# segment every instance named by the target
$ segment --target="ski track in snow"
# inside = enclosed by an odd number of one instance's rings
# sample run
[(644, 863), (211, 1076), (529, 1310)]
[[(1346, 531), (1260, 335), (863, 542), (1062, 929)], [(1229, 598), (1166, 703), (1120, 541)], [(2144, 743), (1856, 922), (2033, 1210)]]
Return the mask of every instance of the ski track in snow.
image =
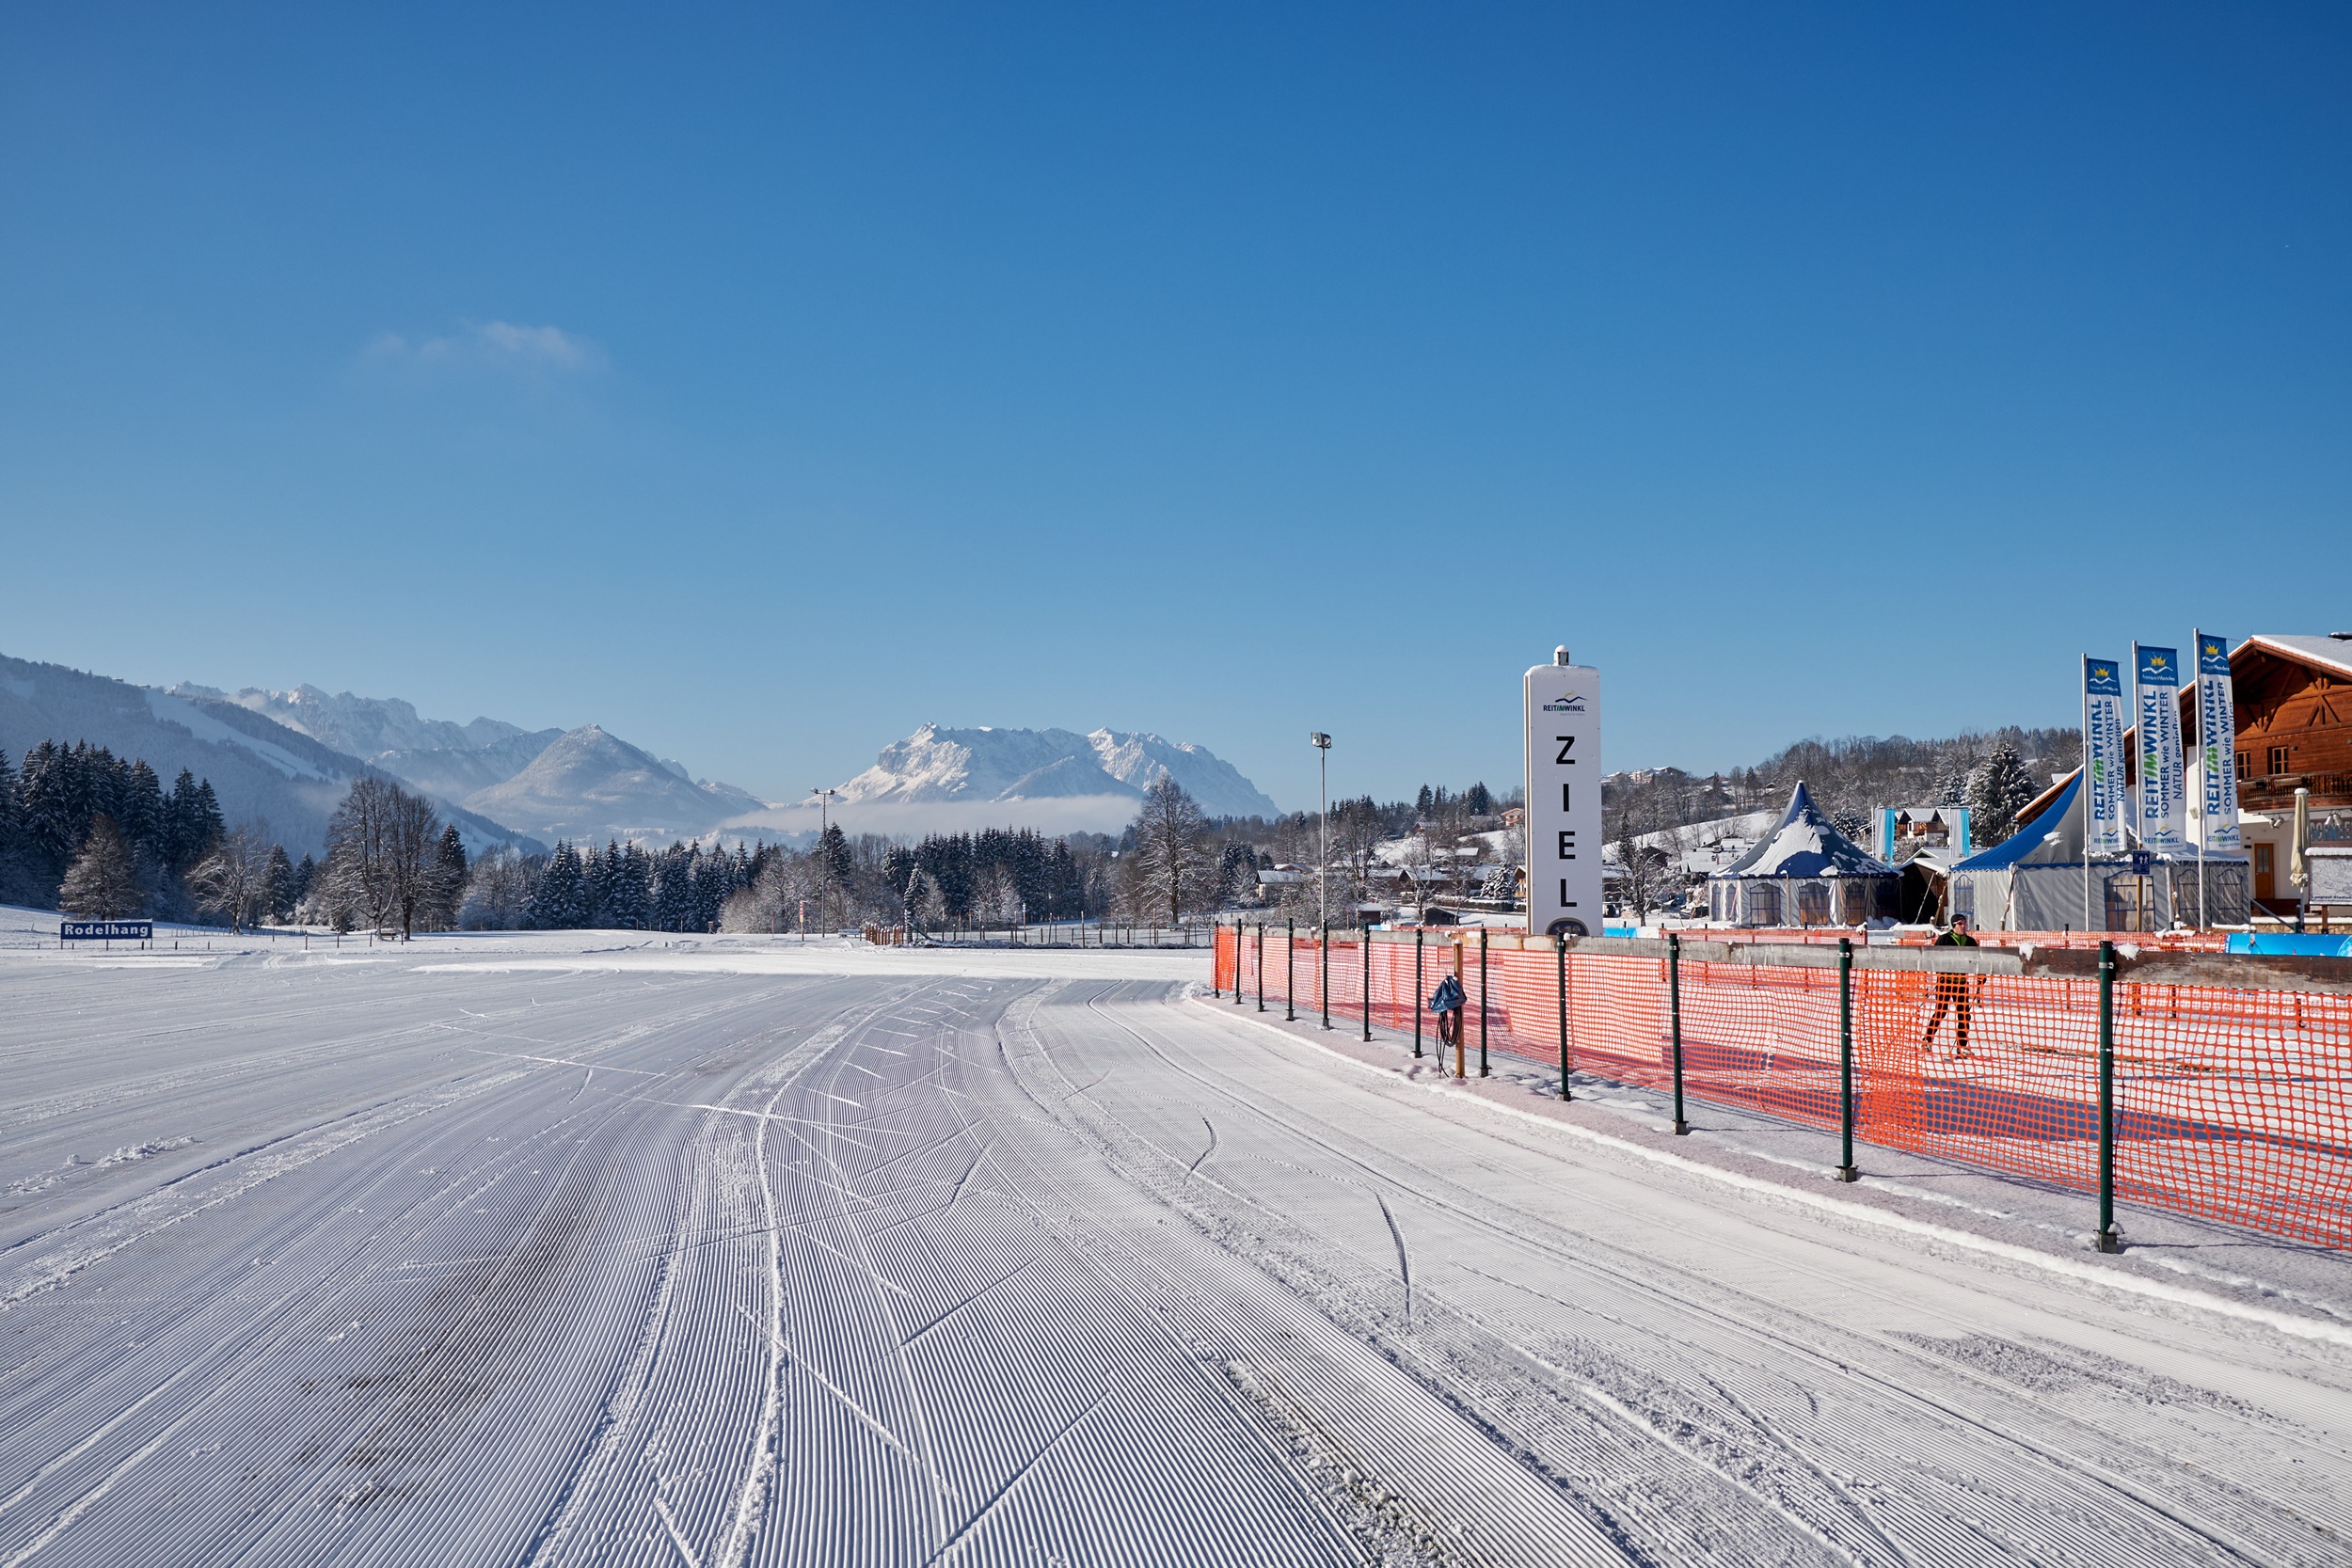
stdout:
[(10, 1001), (0, 1039), (0, 1564), (885, 1564), (2344, 1563), (2352, 1550), (2352, 1349), (1755, 1195), (1379, 1072), (1184, 1002), (1183, 985), (1097, 970), (882, 969), (864, 954), (841, 973), (564, 970), (554, 960), (0, 970)]

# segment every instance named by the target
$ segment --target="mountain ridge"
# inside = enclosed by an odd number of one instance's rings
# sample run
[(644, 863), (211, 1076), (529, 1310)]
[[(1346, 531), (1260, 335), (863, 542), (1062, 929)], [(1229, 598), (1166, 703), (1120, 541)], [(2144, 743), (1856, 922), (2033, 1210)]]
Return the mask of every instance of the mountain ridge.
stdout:
[(1085, 735), (1058, 728), (1033, 730), (982, 726), (956, 729), (930, 722), (882, 750), (872, 767), (838, 786), (839, 799), (850, 804), (907, 804), (1110, 797), (1136, 799), (1161, 775), (1172, 776), (1212, 816), (1279, 816), (1278, 806), (1229, 763), (1192, 742), (1171, 742), (1151, 732), (1119, 733), (1104, 727)]

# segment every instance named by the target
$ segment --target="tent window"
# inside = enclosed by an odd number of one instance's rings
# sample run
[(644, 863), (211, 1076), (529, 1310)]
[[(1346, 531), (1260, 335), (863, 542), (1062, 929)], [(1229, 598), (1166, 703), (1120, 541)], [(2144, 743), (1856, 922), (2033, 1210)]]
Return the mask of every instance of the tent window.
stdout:
[(1839, 884), (1840, 901), (1839, 924), (1861, 925), (1868, 916), (1867, 903), (1870, 884), (1859, 879), (1850, 879)]
[(1800, 884), (1797, 891), (1798, 920), (1801, 925), (1809, 926), (1829, 924), (1831, 903), (1829, 887), (1825, 882), (1808, 881)]
[(1974, 879), (1953, 879), (1950, 899), (1950, 913), (1953, 918), (1965, 917), (1974, 925), (1976, 916)]
[(1746, 924), (1757, 926), (1774, 926), (1780, 923), (1780, 892), (1778, 888), (1765, 883), (1751, 883), (1747, 890)]

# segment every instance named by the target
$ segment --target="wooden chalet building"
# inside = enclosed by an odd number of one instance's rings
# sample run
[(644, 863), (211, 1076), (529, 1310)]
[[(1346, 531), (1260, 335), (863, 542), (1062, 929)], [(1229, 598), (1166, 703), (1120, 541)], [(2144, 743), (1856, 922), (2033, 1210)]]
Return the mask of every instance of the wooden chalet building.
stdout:
[[(2296, 789), (2308, 788), (2312, 843), (2352, 843), (2352, 636), (2265, 635), (2247, 638), (2230, 655), (2237, 729), (2234, 745), (2245, 847), (2251, 864), (2254, 901), (2278, 913), (2293, 913), (2300, 899), (2287, 879)], [(2184, 703), (2184, 732), (2192, 752), (2196, 747), (2193, 697)]]

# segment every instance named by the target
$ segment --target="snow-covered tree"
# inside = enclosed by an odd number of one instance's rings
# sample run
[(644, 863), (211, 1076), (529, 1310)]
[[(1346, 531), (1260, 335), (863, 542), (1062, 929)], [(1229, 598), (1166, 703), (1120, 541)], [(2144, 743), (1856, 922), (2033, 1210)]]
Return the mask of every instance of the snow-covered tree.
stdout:
[(500, 847), (478, 857), (469, 867), (465, 895), (460, 911), (460, 928), (471, 930), (514, 930), (524, 927), (539, 872), (533, 863), (508, 847)]
[(290, 917), (298, 899), (296, 868), (281, 845), (272, 845), (264, 877), (263, 900), (269, 918), (281, 923)]
[(88, 834), (67, 871), (60, 889), (60, 906), (67, 911), (95, 919), (121, 919), (138, 913), (145, 904), (133, 852), (110, 817), (102, 815), (94, 818)]
[(198, 910), (239, 931), (266, 918), (271, 847), (264, 824), (246, 823), (218, 835), (208, 853), (190, 869), (186, 880)]
[(1215, 890), (1216, 861), (1209, 849), (1206, 825), (1198, 804), (1170, 775), (1164, 774), (1147, 789), (1143, 806), (1134, 825), (1136, 842), (1135, 865), (1141, 896), (1155, 914), (1164, 912), (1170, 925), (1180, 923), (1184, 915), (1200, 905)]
[(1979, 847), (1999, 844), (2014, 832), (2017, 813), (2040, 792), (2012, 744), (2002, 740), (1970, 781), (1968, 801), (1972, 839)]
[(444, 930), (456, 928), (469, 864), (458, 829), (453, 824), (444, 827), (435, 847), (423, 922), (429, 929)]
[(586, 923), (585, 889), (580, 855), (568, 842), (560, 841), (538, 879), (524, 918), (532, 928), (546, 929), (578, 928)]

